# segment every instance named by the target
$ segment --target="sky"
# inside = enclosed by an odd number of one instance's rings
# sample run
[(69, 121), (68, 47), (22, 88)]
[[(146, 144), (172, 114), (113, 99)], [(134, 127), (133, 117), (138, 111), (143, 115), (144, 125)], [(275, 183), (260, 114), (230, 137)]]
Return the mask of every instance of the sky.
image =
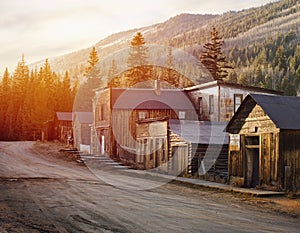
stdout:
[(92, 46), (107, 36), (118, 32), (150, 25), (157, 23), (163, 22), (172, 17), (182, 13), (207, 14), (220, 14), (233, 10), (239, 10), (262, 5), (270, 2), (273, 0), (150, 0), (146, 1), (140, 0), (25, 0), (0, 0), (0, 78), (7, 66), (11, 74), (14, 70), (23, 53), (28, 64), (47, 58), (61, 55)]

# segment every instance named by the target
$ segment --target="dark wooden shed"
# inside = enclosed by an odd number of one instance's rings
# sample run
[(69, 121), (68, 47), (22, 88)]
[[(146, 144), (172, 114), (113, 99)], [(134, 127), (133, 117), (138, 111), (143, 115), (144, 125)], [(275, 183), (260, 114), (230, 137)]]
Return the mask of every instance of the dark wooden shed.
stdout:
[(230, 133), (228, 168), (229, 177), (231, 182), (238, 185), (248, 187), (257, 187), (277, 190), (296, 191), (300, 190), (300, 97), (277, 96), (257, 94), (250, 94), (245, 99), (226, 127), (226, 131)]
[(69, 138), (73, 137), (72, 118), (72, 112), (56, 112), (54, 120), (54, 137), (62, 142), (67, 142), (68, 138)]

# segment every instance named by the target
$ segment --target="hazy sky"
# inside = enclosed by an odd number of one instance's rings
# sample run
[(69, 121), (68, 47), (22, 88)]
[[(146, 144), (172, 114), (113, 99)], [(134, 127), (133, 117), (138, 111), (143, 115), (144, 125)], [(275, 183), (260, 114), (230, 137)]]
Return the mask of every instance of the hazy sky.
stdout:
[(126, 30), (150, 25), (156, 23), (162, 22), (180, 13), (216, 13), (220, 14), (232, 10), (239, 10), (262, 5), (272, 1), (270, 0), (147, 0), (149, 1), (137, 0), (0, 0), (0, 78), (3, 74), (5, 67), (9, 67), (9, 72), (12, 73), (21, 57), (22, 53), (24, 53), (27, 64), (43, 59), (67, 53), (91, 46), (110, 34)]

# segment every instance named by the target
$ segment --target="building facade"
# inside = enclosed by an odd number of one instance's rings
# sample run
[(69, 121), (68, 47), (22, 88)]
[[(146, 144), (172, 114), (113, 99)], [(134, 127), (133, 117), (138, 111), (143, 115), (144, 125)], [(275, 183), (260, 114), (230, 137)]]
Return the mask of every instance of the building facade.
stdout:
[(199, 120), (203, 121), (224, 122), (229, 122), (229, 121), (237, 110), (240, 105), (245, 97), (250, 93), (261, 93), (273, 95), (278, 95), (283, 94), (280, 92), (263, 88), (240, 85), (240, 84), (227, 83), (222, 81), (214, 81), (206, 83), (187, 88), (185, 90), (190, 97), (194, 104), (199, 116)]
[(231, 183), (246, 187), (256, 187), (279, 190), (294, 191), (300, 190), (300, 97), (274, 96), (267, 95), (251, 94), (246, 97), (241, 106), (228, 124), (226, 129), (230, 136), (228, 170), (229, 179)]

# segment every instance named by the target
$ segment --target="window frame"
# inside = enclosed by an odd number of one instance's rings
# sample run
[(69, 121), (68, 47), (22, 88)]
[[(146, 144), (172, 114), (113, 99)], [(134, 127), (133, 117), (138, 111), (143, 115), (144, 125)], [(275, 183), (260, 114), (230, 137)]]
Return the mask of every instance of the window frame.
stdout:
[[(243, 101), (243, 94), (234, 94), (234, 114), (236, 112), (242, 103)], [(238, 106), (237, 105), (237, 99), (240, 99), (240, 102)]]

